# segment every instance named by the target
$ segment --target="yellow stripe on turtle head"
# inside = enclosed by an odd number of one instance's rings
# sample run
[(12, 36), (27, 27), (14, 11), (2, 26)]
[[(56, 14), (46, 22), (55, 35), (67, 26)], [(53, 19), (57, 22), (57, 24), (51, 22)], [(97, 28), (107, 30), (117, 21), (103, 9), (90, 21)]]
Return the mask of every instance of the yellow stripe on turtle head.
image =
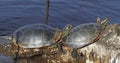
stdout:
[(69, 25), (66, 25), (63, 31), (62, 38), (66, 37), (68, 33), (69, 33), (72, 28), (72, 25), (68, 24)]

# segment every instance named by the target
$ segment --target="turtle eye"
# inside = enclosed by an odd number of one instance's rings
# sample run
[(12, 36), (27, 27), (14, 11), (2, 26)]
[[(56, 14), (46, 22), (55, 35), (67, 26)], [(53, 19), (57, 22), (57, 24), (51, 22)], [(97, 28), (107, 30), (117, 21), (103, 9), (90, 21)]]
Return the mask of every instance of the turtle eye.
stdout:
[(71, 29), (72, 27), (72, 25), (68, 24), (66, 28), (67, 29)]

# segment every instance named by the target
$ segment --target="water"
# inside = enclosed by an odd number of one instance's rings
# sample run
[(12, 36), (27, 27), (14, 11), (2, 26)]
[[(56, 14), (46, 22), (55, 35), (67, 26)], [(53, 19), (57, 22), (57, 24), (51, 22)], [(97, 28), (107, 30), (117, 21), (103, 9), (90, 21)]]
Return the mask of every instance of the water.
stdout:
[[(119, 12), (120, 10), (119, 5), (120, 1), (119, 0), (115, 1), (111, 0), (103, 0), (105, 1), (99, 0), (90, 1), (88, 0), (50, 0), (49, 20), (49, 24), (56, 25), (62, 27), (63, 27), (67, 24), (72, 24), (74, 26), (84, 23), (93, 22), (95, 22), (97, 17), (99, 16), (100, 17), (103, 19), (105, 17), (109, 17), (111, 22), (114, 23), (120, 23), (119, 20), (120, 13)], [(0, 35), (7, 35), (12, 33), (13, 32), (18, 28), (25, 25), (36, 23), (41, 23), (45, 24), (45, 18), (46, 0), (0, 0)]]
[[(86, 0), (50, 0), (49, 19), (49, 25), (53, 25), (63, 27), (67, 24), (72, 24), (74, 26), (84, 23), (93, 22), (95, 22), (98, 16), (102, 18), (103, 19), (105, 17), (109, 17), (112, 24), (113, 23), (120, 23), (120, 17), (119, 19), (120, 13), (119, 14), (120, 9), (119, 6), (120, 0), (115, 0), (117, 1), (111, 0), (92, 0), (94, 1)], [(12, 33), (17, 29), (22, 26), (30, 24), (40, 23), (45, 24), (45, 20), (46, 10), (45, 11), (46, 4), (46, 0), (0, 0), (0, 35), (7, 35)], [(1, 57), (0, 59), (1, 61)]]
[(0, 63), (13, 63), (14, 62), (12, 58), (10, 57), (8, 57), (0, 55)]

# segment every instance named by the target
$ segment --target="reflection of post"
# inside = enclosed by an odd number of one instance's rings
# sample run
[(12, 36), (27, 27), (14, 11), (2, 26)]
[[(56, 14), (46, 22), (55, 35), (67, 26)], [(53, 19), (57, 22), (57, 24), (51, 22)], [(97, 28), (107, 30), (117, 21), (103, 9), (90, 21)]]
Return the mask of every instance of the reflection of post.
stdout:
[(48, 24), (48, 20), (49, 14), (49, 2), (51, 1), (47, 0), (46, 3), (46, 24)]
[[(19, 52), (20, 48), (19, 50), (20, 47), (18, 46), (15, 58), (15, 63), (17, 63), (18, 56)], [(16, 42), (17, 46), (18, 44), (19, 40), (18, 42), (19, 34), (18, 32), (16, 38)]]
[[(42, 57), (39, 55), (35, 55), (37, 56), (29, 57), (21, 57), (17, 59), (17, 63), (49, 63), (50, 61), (49, 62), (46, 60), (51, 60), (46, 57)], [(42, 60), (42, 61), (41, 62), (41, 60)]]

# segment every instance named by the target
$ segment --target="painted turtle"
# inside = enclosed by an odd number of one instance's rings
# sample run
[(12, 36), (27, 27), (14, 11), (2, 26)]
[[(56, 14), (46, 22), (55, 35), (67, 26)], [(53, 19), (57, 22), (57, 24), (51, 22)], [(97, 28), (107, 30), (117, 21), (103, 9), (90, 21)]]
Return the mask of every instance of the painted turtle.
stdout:
[[(9, 42), (9, 44), (5, 44), (2, 46), (0, 47), (4, 50), (12, 49), (13, 50), (9, 51), (11, 53), (5, 53), (8, 55), (12, 55), (16, 54), (16, 49), (18, 52), (18, 47), (20, 51), (19, 51), (21, 56), (23, 56), (23, 54), (27, 54), (30, 55), (27, 53), (34, 54), (36, 52), (38, 52), (41, 50), (39, 49), (47, 46), (57, 45), (56, 46), (61, 53), (62, 51), (62, 45), (59, 43), (61, 43), (63, 38), (66, 37), (66, 36), (69, 32), (71, 28), (71, 25), (67, 25), (63, 30), (57, 30), (57, 29), (44, 24), (32, 24), (28, 25), (21, 27), (14, 32), (11, 36), (3, 36), (1, 37), (5, 39), (2, 39), (7, 41), (5, 42)], [(10, 40), (5, 40), (8, 39)], [(36, 53), (38, 54), (40, 53)], [(31, 54), (30, 56), (32, 56)]]
[(37, 48), (50, 45), (51, 44), (52, 44), (51, 40), (54, 36), (55, 32), (55, 29), (47, 25), (41, 24), (34, 24), (30, 25), (24, 26), (18, 29), (14, 32), (12, 36), (14, 45), (18, 46), (19, 44), (20, 47), (27, 48)]
[[(1, 50), (5, 50), (3, 51), (3, 54), (15, 56), (14, 55), (17, 53), (15, 52), (19, 52), (19, 55), (24, 57), (24, 56), (28, 55), (31, 56), (37, 54), (39, 54), (40, 49), (46, 47), (50, 46), (53, 42), (51, 41), (55, 34), (56, 30), (56, 29), (47, 25), (43, 24), (32, 24), (28, 25), (21, 27), (14, 32), (13, 33), (11, 36), (3, 36), (1, 37), (5, 39), (2, 39), (7, 41), (5, 42), (9, 42), (9, 44), (3, 43), (5, 44), (0, 46)], [(5, 51), (10, 52), (8, 53), (4, 52)], [(5, 40), (8, 39), (10, 40)]]
[(104, 19), (106, 20), (100, 21), (100, 18), (97, 19), (98, 23), (99, 24), (95, 23), (88, 23), (79, 25), (73, 28), (68, 35), (64, 43), (66, 46), (73, 48), (73, 50), (71, 54), (73, 58), (78, 59), (80, 58), (80, 56), (77, 52), (77, 49), (79, 49), (89, 45), (95, 42), (100, 39), (100, 38), (102, 34), (102, 32), (105, 28), (108, 21), (108, 18)]

